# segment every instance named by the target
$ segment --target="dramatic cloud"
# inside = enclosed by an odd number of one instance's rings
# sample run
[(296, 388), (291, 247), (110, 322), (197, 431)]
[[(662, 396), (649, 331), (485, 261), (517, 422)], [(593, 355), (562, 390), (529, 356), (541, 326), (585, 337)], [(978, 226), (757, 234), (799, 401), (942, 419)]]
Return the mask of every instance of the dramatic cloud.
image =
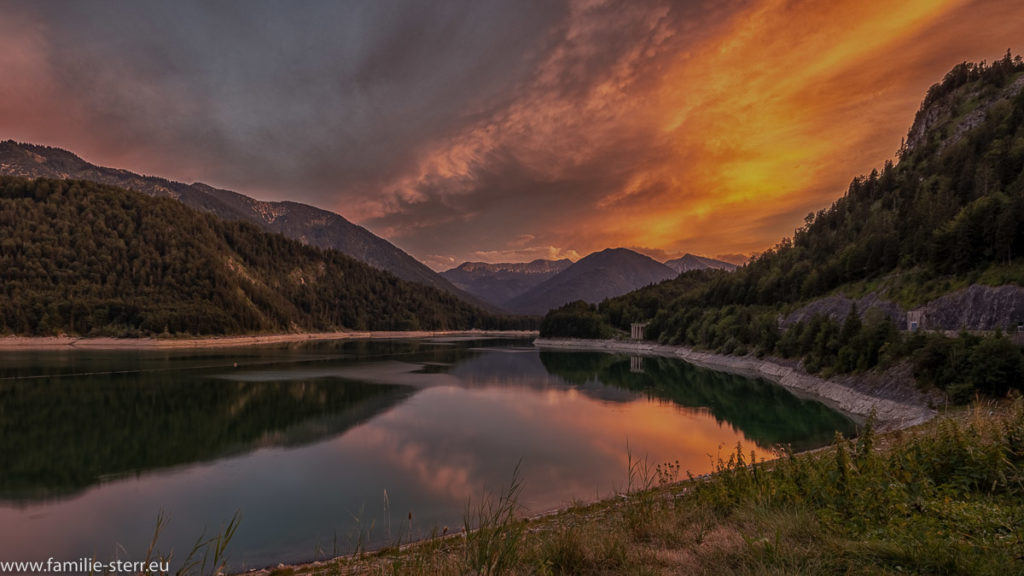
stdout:
[(768, 247), (801, 224), (805, 213), (828, 206), (854, 177), (892, 158), (928, 86), (959, 61), (999, 58), (1008, 47), (1017, 51), (1024, 13), (1015, 2), (996, 0), (844, 0), (652, 1), (400, 2), (313, 3), (229, 2), (6, 2), (0, 31), (0, 137), (66, 147), (94, 162), (188, 181), (199, 180), (266, 199), (292, 199), (332, 209), (388, 238), (439, 270), (466, 260), (506, 261), (580, 256), (609, 246), (634, 246), (662, 258), (689, 252), (738, 260)]

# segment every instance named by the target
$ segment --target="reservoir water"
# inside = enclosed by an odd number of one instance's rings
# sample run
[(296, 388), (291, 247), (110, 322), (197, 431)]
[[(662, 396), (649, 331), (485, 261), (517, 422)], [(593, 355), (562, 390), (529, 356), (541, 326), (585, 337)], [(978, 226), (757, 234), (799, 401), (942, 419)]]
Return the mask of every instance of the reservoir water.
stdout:
[(678, 360), (597, 353), (538, 351), (529, 341), (430, 339), (411, 341), (336, 341), (203, 351), (61, 351), (0, 353), (0, 561), (143, 559), (159, 516), (166, 518), (156, 549), (180, 563), (199, 537), (219, 532), (237, 512), (242, 522), (227, 552), (232, 570), (326, 558), (361, 546), (380, 547), (461, 527), (468, 503), (507, 487), (518, 464), (523, 482), (523, 514), (539, 513), (579, 501), (610, 496), (627, 486), (627, 452), (654, 465), (678, 460), (682, 475), (709, 472), (713, 456), (732, 452), (738, 443), (767, 457), (770, 448), (785, 443), (800, 451), (829, 443), (837, 430), (851, 436), (854, 424), (817, 402), (799, 398), (771, 383), (700, 369)]

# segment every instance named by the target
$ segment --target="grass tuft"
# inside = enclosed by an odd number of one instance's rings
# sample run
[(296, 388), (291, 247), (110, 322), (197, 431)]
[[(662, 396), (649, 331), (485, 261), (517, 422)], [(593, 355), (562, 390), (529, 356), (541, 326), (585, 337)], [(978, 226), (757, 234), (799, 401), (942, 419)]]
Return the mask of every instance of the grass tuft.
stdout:
[(519, 463), (513, 471), (512, 480), (507, 488), (495, 498), (486, 496), (475, 509), (468, 505), (464, 520), (465, 532), (465, 566), (474, 573), (483, 576), (495, 576), (508, 573), (518, 560), (524, 531), (524, 523), (516, 517), (519, 507), (518, 501), (522, 487)]

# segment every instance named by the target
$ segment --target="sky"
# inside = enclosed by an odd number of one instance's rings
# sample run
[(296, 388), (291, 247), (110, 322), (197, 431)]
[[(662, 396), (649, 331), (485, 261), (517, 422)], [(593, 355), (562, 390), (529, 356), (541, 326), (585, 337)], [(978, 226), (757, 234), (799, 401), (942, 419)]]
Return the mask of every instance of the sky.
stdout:
[(661, 260), (690, 252), (740, 263), (794, 232), (808, 212), (826, 208), (846, 191), (849, 181), (894, 157), (928, 88), (958, 62), (1000, 59), (1006, 51), (1024, 52), (1024, 13), (1017, 0), (558, 0), (239, 1), (203, 2), (127, 1), (0, 1), (0, 138), (65, 148), (96, 164), (235, 190), (262, 200), (293, 200), (332, 210), (387, 239), (438, 271), (466, 261), (510, 262), (582, 256), (609, 247), (631, 247)]

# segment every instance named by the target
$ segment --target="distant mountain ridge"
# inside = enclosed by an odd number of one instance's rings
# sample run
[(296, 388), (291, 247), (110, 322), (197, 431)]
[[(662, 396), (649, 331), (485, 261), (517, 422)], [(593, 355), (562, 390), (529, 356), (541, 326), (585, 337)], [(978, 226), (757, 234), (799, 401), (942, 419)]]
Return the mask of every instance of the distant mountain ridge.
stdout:
[(507, 272), (536, 275), (553, 272), (557, 273), (571, 265), (572, 261), (568, 259), (552, 260), (536, 259), (530, 262), (520, 263), (496, 263), (474, 262), (465, 262), (459, 266), (448, 271), (449, 272), (457, 270), (474, 273), (494, 273)]
[(733, 271), (737, 269), (737, 265), (722, 261), (687, 253), (682, 257), (666, 261), (664, 264), (679, 273), (688, 272), (694, 270), (715, 269), (720, 270)]
[(573, 264), (569, 259), (553, 260), (538, 259), (527, 263), (500, 263), (466, 262), (455, 268), (442, 272), (441, 276), (459, 288), (496, 306), (504, 307), (507, 302), (566, 269)]
[(610, 297), (618, 296), (648, 285), (677, 277), (675, 270), (645, 255), (623, 248), (612, 248), (591, 254), (552, 277), (507, 302), (505, 307), (510, 311), (527, 314), (543, 314), (552, 309), (577, 300), (596, 303)]
[(335, 249), (374, 267), (391, 273), (404, 280), (427, 285), (452, 293), (476, 305), (484, 304), (453, 285), (428, 267), (386, 240), (332, 212), (296, 202), (263, 202), (241, 194), (200, 183), (186, 184), (157, 177), (140, 175), (126, 170), (96, 166), (63, 149), (8, 141), (0, 141), (0, 175), (34, 178), (80, 179), (137, 191), (153, 196), (174, 198), (191, 207), (207, 211), (225, 220), (245, 220), (256, 224), (266, 231), (279, 233), (317, 247)]
[(499, 263), (467, 262), (440, 274), (456, 286), (496, 306), (520, 313), (537, 314), (546, 312), (548, 306), (557, 306), (578, 299), (596, 303), (607, 297), (620, 295), (633, 289), (672, 278), (681, 273), (693, 270), (717, 270), (734, 271), (738, 266), (726, 262), (690, 254), (660, 264), (651, 258), (625, 248), (616, 248), (590, 254), (575, 265), (568, 259), (554, 261), (541, 259), (520, 263)]

